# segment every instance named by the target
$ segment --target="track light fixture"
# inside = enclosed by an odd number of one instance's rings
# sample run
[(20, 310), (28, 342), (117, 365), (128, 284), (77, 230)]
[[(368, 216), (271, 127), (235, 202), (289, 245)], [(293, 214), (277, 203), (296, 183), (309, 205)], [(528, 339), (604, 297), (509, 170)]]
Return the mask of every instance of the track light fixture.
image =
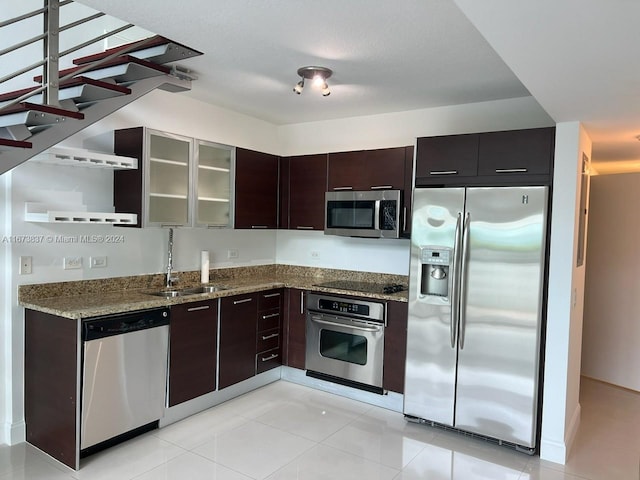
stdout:
[(301, 94), (305, 84), (305, 80), (311, 80), (313, 86), (320, 89), (323, 96), (327, 96), (331, 93), (328, 85), (327, 80), (332, 75), (333, 71), (325, 67), (313, 66), (306, 66), (298, 69), (297, 72), (301, 79), (294, 87), (293, 90), (296, 94)]

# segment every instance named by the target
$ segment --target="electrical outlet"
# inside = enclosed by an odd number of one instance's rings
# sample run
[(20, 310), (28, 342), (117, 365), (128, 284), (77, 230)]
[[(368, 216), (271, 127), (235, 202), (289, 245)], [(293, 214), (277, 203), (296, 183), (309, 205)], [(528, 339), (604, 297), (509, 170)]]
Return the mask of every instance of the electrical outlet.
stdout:
[(310, 254), (312, 258), (316, 259), (320, 257), (320, 255), (318, 251), (311, 251)]
[(30, 256), (20, 256), (19, 261), (20, 259), (19, 273), (20, 275), (24, 275), (31, 274), (32, 272), (32, 257)]
[(72, 269), (81, 269), (82, 267), (82, 257), (64, 257), (64, 260), (63, 269), (67, 270)]
[(105, 256), (93, 256), (91, 257), (90, 258), (90, 268), (103, 268), (107, 266), (107, 257)]
[(239, 257), (239, 251), (236, 249), (229, 249), (228, 252), (228, 258), (230, 259), (234, 259)]

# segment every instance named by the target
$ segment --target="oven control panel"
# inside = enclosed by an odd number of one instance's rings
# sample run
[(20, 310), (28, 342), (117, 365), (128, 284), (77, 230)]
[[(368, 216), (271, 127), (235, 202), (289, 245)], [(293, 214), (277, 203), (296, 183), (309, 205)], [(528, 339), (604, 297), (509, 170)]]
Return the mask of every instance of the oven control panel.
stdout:
[(362, 316), (369, 316), (370, 310), (369, 306), (362, 304), (343, 301), (339, 301), (331, 299), (320, 299), (318, 303), (321, 310), (339, 312)]

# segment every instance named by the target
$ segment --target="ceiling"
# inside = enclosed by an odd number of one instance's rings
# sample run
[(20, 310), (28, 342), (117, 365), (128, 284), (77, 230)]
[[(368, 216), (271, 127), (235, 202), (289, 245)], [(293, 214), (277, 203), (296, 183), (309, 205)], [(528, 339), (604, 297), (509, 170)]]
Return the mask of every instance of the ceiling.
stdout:
[[(394, 2), (387, 0), (213, 0), (79, 0), (83, 3), (206, 53), (183, 64), (198, 76), (190, 96), (279, 125), (503, 99), (532, 95), (555, 122), (581, 121), (594, 143), (592, 159), (604, 166), (617, 162), (640, 163), (640, 108), (640, 63), (634, 60), (640, 37), (637, 21), (640, 16), (640, 2), (633, 0), (411, 0)], [(331, 95), (325, 98), (307, 86), (300, 96), (293, 93), (299, 66), (322, 65), (335, 71), (330, 79)]]

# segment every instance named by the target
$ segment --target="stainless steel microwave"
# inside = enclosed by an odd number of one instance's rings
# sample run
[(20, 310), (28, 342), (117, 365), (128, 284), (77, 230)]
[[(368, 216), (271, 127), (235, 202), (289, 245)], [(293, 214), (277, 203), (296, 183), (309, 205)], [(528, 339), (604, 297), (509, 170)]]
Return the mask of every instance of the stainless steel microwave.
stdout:
[(346, 191), (326, 192), (325, 197), (325, 225), (324, 234), (329, 235), (376, 238), (399, 238), (402, 232), (401, 214), (403, 210), (401, 201), (403, 192), (399, 190), (373, 190), (371, 191)]

